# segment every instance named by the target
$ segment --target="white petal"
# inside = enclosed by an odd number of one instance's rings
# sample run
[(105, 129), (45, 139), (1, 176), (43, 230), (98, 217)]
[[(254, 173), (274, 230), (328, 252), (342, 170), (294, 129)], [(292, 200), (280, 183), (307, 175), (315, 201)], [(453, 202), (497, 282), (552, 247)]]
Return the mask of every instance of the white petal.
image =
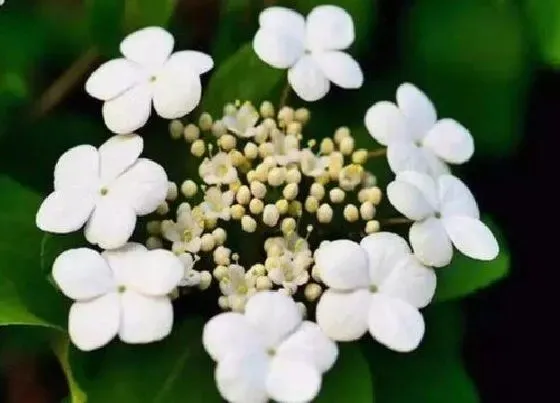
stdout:
[(274, 400), (278, 402), (309, 402), (313, 400), (319, 392), (321, 385), (321, 374), (314, 366), (307, 362), (299, 360), (287, 359), (281, 356), (277, 356), (272, 361), (270, 365), (270, 371), (266, 380), (266, 386), (269, 396)]
[(323, 72), (328, 79), (339, 87), (347, 89), (355, 89), (360, 88), (363, 84), (364, 77), (360, 66), (351, 56), (344, 52), (338, 51), (331, 51), (327, 52), (314, 53), (313, 57), (323, 70)]
[(369, 285), (368, 264), (368, 260), (367, 255), (358, 243), (348, 240), (336, 240), (322, 245), (315, 253), (315, 262), (321, 274), (322, 281), (329, 287), (341, 290), (351, 290)]
[(397, 141), (390, 144), (387, 151), (387, 157), (391, 170), (395, 173), (399, 173), (405, 171), (414, 171), (427, 174), (436, 177), (449, 172), (447, 165), (431, 152), (429, 149), (420, 147), (413, 143), (408, 141)]
[(496, 239), (489, 228), (480, 220), (465, 216), (452, 216), (443, 218), (443, 223), (453, 244), (461, 253), (474, 259), (483, 260), (492, 260), (498, 256), (499, 252), (499, 246)]
[(38, 228), (44, 231), (54, 233), (67, 233), (75, 231), (82, 227), (90, 216), (94, 207), (95, 200), (93, 194), (74, 191), (69, 191), (63, 192), (55, 191), (46, 198), (41, 205), (36, 217), (36, 224)]
[(63, 293), (70, 298), (76, 300), (84, 300), (93, 298), (107, 293), (115, 289), (115, 280), (107, 263), (97, 251), (87, 248), (77, 248), (68, 250), (59, 255), (54, 262), (52, 270), (52, 275), (54, 280)]
[(434, 105), (426, 95), (414, 85), (409, 83), (403, 83), (397, 90), (396, 97), (399, 108), (407, 119), (414, 139), (419, 140), (425, 137), (427, 133), (434, 125), (437, 119), (436, 111)]
[(453, 249), (448, 235), (440, 219), (432, 217), (424, 221), (414, 223), (411, 227), (409, 233), (409, 239), (415, 255), (422, 263), (428, 266), (441, 267), (448, 265), (452, 259)]
[(479, 218), (479, 210), (475, 198), (466, 185), (459, 179), (450, 175), (443, 175), (438, 178), (440, 209), (441, 216), (445, 217), (457, 215), (471, 217), (477, 219)]
[(275, 347), (302, 322), (301, 314), (296, 304), (292, 298), (278, 292), (268, 291), (257, 293), (248, 300), (245, 309), (245, 316), (250, 324), (255, 327), (262, 336), (267, 347)]
[(422, 147), (421, 150), (422, 150), (423, 158), (427, 167), (427, 173), (431, 175), (432, 177), (436, 178), (442, 175), (449, 174), (450, 170), (449, 166), (447, 165), (445, 161), (441, 159), (436, 155), (427, 147)]
[(397, 179), (397, 180), (390, 183), (387, 187), (387, 197), (391, 204), (401, 213), (411, 220), (421, 220), (432, 215), (435, 211), (432, 205), (428, 201), (421, 190), (409, 183)]
[(215, 375), (217, 386), (220, 393), (228, 402), (235, 403), (266, 403), (268, 399), (266, 388), (266, 380), (269, 370), (269, 359), (265, 352), (261, 350), (251, 350), (250, 352), (244, 351), (228, 353), (224, 358), (219, 361)]
[(400, 299), (418, 308), (424, 307), (430, 303), (435, 292), (436, 286), (436, 276), (434, 270), (423, 266), (414, 256), (410, 255), (401, 258), (393, 268), (389, 274), (379, 286), (379, 292), (385, 295)]
[(424, 173), (413, 171), (403, 171), (396, 174), (396, 179), (399, 181), (408, 183), (418, 188), (426, 199), (434, 209), (434, 210), (438, 210), (439, 206), (439, 199), (437, 182), (431, 176)]
[(180, 51), (172, 54), (168, 61), (170, 63), (176, 64), (183, 66), (196, 74), (200, 75), (205, 73), (209, 71), (214, 67), (214, 63), (212, 57), (202, 52), (194, 51)]
[(244, 315), (237, 313), (228, 312), (217, 315), (208, 321), (204, 327), (202, 341), (205, 349), (212, 358), (216, 361), (221, 361), (228, 353), (235, 352), (251, 351), (255, 349), (259, 349), (265, 352), (265, 347), (257, 330), (250, 325)]
[(135, 276), (136, 268), (147, 254), (148, 251), (146, 247), (138, 243), (133, 242), (129, 242), (117, 249), (103, 251), (101, 255), (107, 262), (118, 285), (124, 285), (128, 284), (133, 276)]
[(168, 178), (163, 168), (158, 164), (148, 159), (140, 158), (110, 186), (109, 194), (121, 200), (131, 206), (138, 215), (145, 215), (153, 212), (165, 200), (168, 187)]
[(99, 148), (100, 171), (99, 175), (104, 183), (114, 179), (117, 177), (135, 162), (143, 151), (143, 138), (135, 134), (129, 135), (117, 135), (110, 138)]
[(119, 331), (119, 336), (121, 340), (127, 343), (148, 343), (161, 340), (171, 333), (173, 322), (173, 307), (168, 297), (157, 297), (147, 296), (131, 291), (126, 291), (121, 295), (122, 315)]
[(137, 85), (115, 98), (104, 103), (102, 112), (105, 123), (110, 130), (118, 134), (127, 134), (132, 133), (146, 124), (151, 113), (152, 95), (152, 88), (146, 83), (142, 83)]
[(409, 352), (416, 349), (423, 337), (425, 329), (425, 325), (422, 315), (415, 307), (401, 300), (381, 294), (374, 294), (371, 299), (371, 302), (368, 321), (369, 323), (369, 331), (376, 340), (387, 347), (398, 352)]
[(276, 31), (277, 32), (292, 35), (296, 39), (303, 43), (305, 35), (305, 20), (303, 16), (293, 10), (283, 7), (274, 6), (266, 8), (259, 16), (259, 21), (260, 27)]
[(104, 249), (112, 249), (121, 247), (127, 242), (133, 233), (136, 222), (136, 215), (133, 209), (121, 200), (111, 196), (104, 196), (98, 202), (85, 228), (85, 234), (87, 241)]
[(387, 145), (399, 141), (410, 141), (410, 135), (406, 120), (402, 113), (394, 103), (386, 101), (379, 101), (367, 110), (365, 118), (365, 124), (371, 136), (378, 142), (383, 145)]
[(201, 97), (201, 84), (199, 75), (190, 69), (183, 58), (175, 58), (167, 62), (155, 81), (153, 104), (158, 115), (166, 119), (173, 119), (183, 117), (194, 109), (199, 104)]
[(88, 79), (86, 83), (85, 88), (89, 95), (100, 100), (105, 101), (109, 100), (121, 94), (136, 84), (141, 80), (143, 76), (138, 65), (128, 60), (122, 58), (109, 61), (103, 64), (94, 71)]
[(298, 96), (304, 100), (310, 102), (318, 100), (324, 97), (328, 92), (330, 88), (330, 83), (320, 68), (311, 56), (303, 56), (288, 72), (288, 81)]
[(72, 148), (64, 153), (57, 162), (54, 171), (54, 189), (58, 191), (61, 190), (77, 190), (92, 191), (97, 189), (99, 178), (99, 154), (95, 147), (88, 145), (81, 145)]
[(401, 260), (406, 257), (411, 255), (411, 251), (406, 241), (401, 237), (396, 234), (388, 232), (379, 232), (365, 237), (361, 240), (360, 245), (368, 255), (369, 269), (369, 275), (371, 284), (379, 286), (394, 269)]
[(454, 120), (450, 119), (442, 119), (435, 124), (427, 134), (422, 142), (423, 146), (429, 149), (437, 156), (449, 163), (456, 164), (460, 164), (464, 163), (470, 159), (474, 152), (474, 141), (469, 131), (464, 127)]
[(323, 5), (315, 7), (308, 15), (306, 22), (306, 41), (308, 49), (317, 50), (342, 50), (348, 48), (353, 42), (355, 38), (354, 26), (352, 18), (343, 8), (331, 5)]
[(173, 50), (174, 42), (173, 36), (162, 28), (158, 27), (146, 27), (127, 36), (120, 44), (120, 51), (126, 58), (148, 68), (156, 68), (162, 65), (168, 58)]
[(262, 28), (257, 31), (253, 41), (253, 47), (257, 55), (261, 60), (275, 68), (284, 69), (293, 66), (302, 55), (304, 51), (303, 44), (297, 37), (269, 28)]
[(317, 324), (309, 321), (304, 321), (299, 328), (282, 343), (276, 350), (276, 356), (285, 359), (305, 361), (314, 366), (321, 373), (328, 371), (334, 364), (338, 355), (338, 349), (335, 343), (328, 338)]
[(184, 273), (184, 267), (180, 259), (170, 251), (159, 249), (146, 252), (136, 266), (130, 269), (134, 271), (135, 275), (128, 278), (127, 286), (142, 294), (156, 296), (163, 296), (169, 293), (176, 288), (183, 277)]
[(68, 326), (70, 339), (80, 350), (89, 351), (97, 349), (105, 345), (115, 337), (118, 331), (120, 316), (120, 307), (119, 296), (115, 293), (111, 293), (86, 302), (75, 302), (70, 309)]
[(368, 290), (362, 289), (352, 292), (337, 292), (333, 290), (328, 290), (324, 292), (319, 301), (316, 308), (316, 321), (326, 335), (333, 340), (338, 341), (349, 341), (358, 340), (367, 330), (367, 318), (371, 294)]

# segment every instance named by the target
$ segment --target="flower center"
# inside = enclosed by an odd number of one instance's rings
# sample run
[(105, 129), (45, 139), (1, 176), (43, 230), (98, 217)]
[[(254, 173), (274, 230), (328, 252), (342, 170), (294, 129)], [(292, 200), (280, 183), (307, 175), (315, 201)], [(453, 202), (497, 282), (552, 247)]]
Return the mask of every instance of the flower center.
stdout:
[(185, 229), (183, 233), (183, 238), (184, 242), (188, 242), (192, 241), (193, 237), (192, 231), (189, 229)]
[(151, 77), (150, 75), (149, 81), (150, 83), (154, 83), (157, 79), (158, 78), (154, 75), (152, 75)]
[(369, 287), (370, 292), (373, 293), (377, 293), (378, 291), (378, 287), (376, 285), (372, 284)]
[(99, 191), (99, 193), (103, 196), (107, 195), (109, 191), (107, 187), (103, 186)]
[(273, 348), (268, 348), (266, 352), (267, 352), (267, 356), (268, 354), (271, 358), (272, 357), (276, 354), (276, 350)]
[(124, 285), (120, 285), (119, 287), (118, 285), (117, 292), (121, 294), (125, 292), (126, 291), (126, 287)]
[(218, 176), (222, 177), (226, 175), (228, 172), (228, 168), (225, 164), (219, 164), (216, 170), (218, 175)]
[(439, 212), (437, 212), (434, 214), (435, 218), (440, 219), (441, 217), (441, 213)]

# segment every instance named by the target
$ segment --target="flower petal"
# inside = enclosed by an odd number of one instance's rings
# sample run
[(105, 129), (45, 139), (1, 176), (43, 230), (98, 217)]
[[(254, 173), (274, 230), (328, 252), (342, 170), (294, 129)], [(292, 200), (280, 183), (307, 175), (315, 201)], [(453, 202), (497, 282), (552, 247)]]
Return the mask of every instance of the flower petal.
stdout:
[(408, 218), (415, 221), (424, 219), (435, 213), (435, 211), (432, 205), (428, 201), (421, 190), (415, 186), (407, 182), (401, 181), (398, 178), (387, 186), (387, 196), (389, 201), (397, 210)]
[(296, 360), (301, 360), (307, 362), (312, 365), (321, 373), (328, 371), (334, 364), (338, 355), (338, 349), (335, 343), (327, 337), (316, 323), (308, 321), (304, 321), (299, 328), (284, 341), (280, 345), (276, 350), (276, 356), (283, 359)]
[(401, 171), (396, 176), (396, 180), (408, 183), (418, 188), (434, 210), (438, 210), (439, 206), (439, 200), (437, 182), (431, 176), (424, 173), (413, 171)]
[(158, 115), (166, 119), (173, 119), (182, 117), (191, 112), (199, 104), (202, 92), (200, 78), (190, 67), (189, 59), (180, 58), (171, 59), (167, 62), (155, 81), (153, 104)]
[(327, 286), (341, 290), (351, 290), (362, 287), (366, 287), (370, 284), (368, 273), (368, 259), (367, 255), (358, 243), (348, 240), (336, 240), (321, 245), (315, 252), (315, 262), (320, 271), (321, 279)]
[(423, 146), (429, 149), (437, 156), (449, 163), (456, 164), (460, 164), (464, 163), (470, 159), (474, 152), (474, 141), (469, 131), (459, 123), (452, 119), (442, 119), (435, 124), (427, 134), (422, 142)]
[(411, 227), (409, 233), (409, 239), (415, 255), (422, 263), (428, 266), (441, 267), (448, 265), (452, 259), (453, 253), (452, 245), (448, 235), (440, 219), (432, 217), (424, 221), (414, 223)]
[(316, 321), (326, 335), (333, 340), (338, 341), (349, 341), (358, 340), (367, 330), (367, 318), (371, 293), (367, 290), (363, 289), (352, 292), (338, 292), (328, 289), (321, 297), (316, 308)]
[(87, 248), (77, 248), (68, 250), (59, 255), (54, 262), (52, 270), (52, 275), (54, 280), (63, 293), (70, 298), (76, 300), (84, 300), (91, 299), (115, 290), (115, 280), (107, 263), (97, 251)]
[(131, 278), (135, 276), (136, 268), (146, 255), (148, 250), (144, 245), (133, 242), (129, 242), (117, 249), (107, 250), (103, 251), (101, 255), (107, 262), (118, 285), (125, 285), (132, 281)]
[(171, 333), (173, 322), (173, 308), (169, 298), (165, 296), (161, 297), (145, 296), (130, 290), (124, 292), (121, 296), (122, 311), (121, 320), (119, 331), (119, 337), (123, 342), (137, 344), (149, 343), (161, 340)]
[(103, 249), (112, 249), (121, 247), (126, 243), (133, 233), (136, 222), (136, 215), (133, 209), (121, 200), (112, 196), (104, 196), (98, 202), (85, 228), (85, 236), (88, 242), (98, 246)]
[(296, 37), (270, 28), (262, 28), (257, 31), (253, 41), (253, 47), (256, 54), (261, 60), (275, 68), (284, 69), (293, 66), (304, 53), (303, 42)]
[(82, 302), (75, 302), (70, 309), (68, 326), (70, 339), (80, 350), (89, 351), (97, 349), (103, 346), (112, 340), (117, 335), (120, 318), (120, 309), (119, 296), (115, 293), (110, 293), (95, 299)]
[(128, 135), (117, 135), (110, 138), (99, 148), (99, 152), (100, 168), (99, 175), (104, 184), (116, 178), (135, 162), (143, 151), (143, 137), (134, 134)]
[(309, 402), (313, 400), (320, 391), (321, 383), (321, 375), (317, 368), (307, 362), (300, 360), (286, 359), (280, 355), (271, 360), (270, 371), (266, 380), (266, 388), (269, 395), (273, 400), (280, 402)]
[(311, 56), (303, 56), (288, 72), (288, 81), (298, 96), (306, 101), (311, 102), (321, 99), (327, 94), (330, 88), (330, 83), (320, 68)]
[(293, 299), (281, 293), (271, 291), (269, 292), (260, 292), (251, 297), (248, 301), (245, 308), (245, 316), (248, 322), (257, 329), (262, 336), (265, 343), (268, 348), (275, 347), (302, 322), (302, 315)]
[(463, 254), (474, 259), (483, 260), (493, 260), (499, 255), (499, 246), (496, 239), (489, 228), (480, 220), (465, 216), (451, 216), (443, 218), (443, 224), (454, 246)]
[(41, 205), (39, 210), (36, 215), (36, 224), (38, 228), (44, 231), (54, 233), (69, 233), (78, 230), (83, 226), (90, 216), (94, 207), (95, 200), (93, 194), (74, 191), (64, 191), (66, 192), (55, 191), (46, 198)]
[(315, 50), (343, 50), (349, 47), (353, 42), (355, 38), (354, 26), (352, 18), (343, 8), (331, 5), (322, 5), (314, 8), (308, 15), (306, 21), (306, 42), (308, 49)]
[(420, 140), (425, 137), (428, 131), (433, 127), (436, 122), (437, 118), (435, 107), (428, 97), (424, 93), (411, 83), (403, 83), (398, 87), (396, 94), (397, 103), (399, 108), (408, 121), (408, 125), (415, 140)]
[(174, 46), (174, 39), (172, 35), (161, 27), (146, 27), (128, 35), (120, 44), (120, 51), (126, 58), (137, 63), (146, 68), (156, 68), (163, 65), (170, 55)]
[(146, 124), (151, 113), (152, 95), (152, 88), (147, 84), (139, 84), (115, 98), (105, 102), (103, 106), (102, 112), (105, 123), (110, 130), (118, 134), (127, 134), (132, 133)]
[(136, 291), (146, 295), (157, 296), (163, 296), (169, 293), (178, 286), (184, 275), (184, 267), (181, 260), (170, 251), (160, 249), (146, 252), (135, 268), (135, 275), (129, 278), (126, 285)]
[(425, 173), (435, 177), (450, 172), (445, 163), (442, 161), (429, 150), (418, 146), (411, 142), (403, 141), (398, 141), (390, 144), (387, 151), (387, 157), (390, 168), (395, 173), (399, 173), (405, 171), (413, 171), (421, 173)]
[(276, 31), (276, 32), (286, 34), (292, 35), (294, 39), (298, 40), (303, 43), (305, 35), (305, 20), (303, 16), (297, 12), (288, 8), (283, 7), (273, 6), (265, 9), (259, 16), (259, 21), (260, 27)]
[(350, 89), (355, 89), (359, 88), (363, 85), (364, 77), (360, 66), (351, 56), (344, 52), (338, 51), (330, 51), (312, 54), (314, 59), (318, 63), (326, 77), (332, 82), (341, 88)]
[(367, 253), (368, 258), (370, 283), (377, 286), (383, 283), (388, 275), (392, 272), (400, 261), (404, 258), (411, 255), (411, 251), (407, 243), (403, 238), (396, 234), (388, 232), (381, 232), (369, 235), (363, 238), (360, 243), (361, 248)]
[(99, 181), (99, 157), (98, 150), (94, 147), (90, 145), (81, 145), (72, 148), (65, 152), (58, 160), (55, 166), (54, 173), (54, 188), (56, 191), (67, 190), (75, 190), (92, 191), (97, 189)]
[(181, 51), (173, 53), (170, 57), (167, 63), (176, 63), (179, 65), (184, 66), (196, 74), (200, 75), (205, 73), (211, 70), (214, 66), (213, 60), (211, 56), (202, 52), (187, 50), (189, 51)]
[(411, 138), (405, 117), (399, 109), (394, 103), (386, 101), (380, 101), (368, 109), (365, 118), (365, 125), (371, 136), (382, 145), (386, 145), (400, 141), (410, 141)]
[(438, 178), (440, 212), (442, 217), (455, 216), (455, 215), (471, 217), (477, 219), (479, 218), (479, 210), (475, 198), (466, 185), (459, 179), (450, 175), (443, 175)]
[(268, 399), (266, 388), (266, 380), (269, 370), (269, 359), (264, 350), (251, 350), (250, 352), (244, 351), (235, 351), (228, 354), (220, 360), (216, 369), (215, 377), (218, 389), (220, 393), (228, 402), (237, 403), (266, 403)]
[(168, 178), (163, 168), (158, 164), (148, 159), (140, 158), (112, 184), (109, 190), (109, 194), (121, 200), (133, 208), (137, 215), (145, 215), (154, 212), (158, 205), (165, 201), (168, 187)]
[(399, 352), (409, 352), (417, 348), (424, 335), (425, 325), (422, 315), (415, 307), (399, 299), (394, 298), (379, 293), (372, 295), (368, 321), (370, 333), (376, 340), (390, 349)]
[(136, 84), (142, 79), (143, 75), (138, 65), (124, 58), (110, 60), (99, 67), (91, 74), (86, 83), (85, 88), (89, 95), (102, 101), (106, 101), (118, 96)]

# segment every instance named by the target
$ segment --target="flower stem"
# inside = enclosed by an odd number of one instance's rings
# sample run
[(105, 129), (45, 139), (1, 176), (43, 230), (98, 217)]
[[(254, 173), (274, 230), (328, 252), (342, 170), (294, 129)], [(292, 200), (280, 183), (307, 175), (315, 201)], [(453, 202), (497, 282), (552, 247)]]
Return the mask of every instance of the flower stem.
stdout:
[(289, 82), (286, 82), (286, 84), (282, 92), (282, 94), (280, 99), (279, 106), (278, 110), (282, 109), (286, 104), (289, 97), (291, 91), (290, 90), (291, 88)]
[(74, 377), (69, 361), (69, 345), (70, 341), (66, 335), (57, 335), (53, 341), (51, 346), (54, 353), (58, 360), (62, 370), (66, 378), (70, 394), (70, 399), (71, 403), (85, 403), (87, 399), (86, 395), (80, 388)]
[(380, 149), (374, 150), (369, 152), (368, 154), (368, 158), (373, 158), (383, 156), (385, 156), (387, 152), (387, 150), (386, 148), (382, 148)]
[(398, 217), (394, 218), (391, 218), (384, 220), (380, 222), (382, 226), (398, 225), (405, 224), (409, 224), (413, 222), (413, 220), (411, 220), (405, 217)]

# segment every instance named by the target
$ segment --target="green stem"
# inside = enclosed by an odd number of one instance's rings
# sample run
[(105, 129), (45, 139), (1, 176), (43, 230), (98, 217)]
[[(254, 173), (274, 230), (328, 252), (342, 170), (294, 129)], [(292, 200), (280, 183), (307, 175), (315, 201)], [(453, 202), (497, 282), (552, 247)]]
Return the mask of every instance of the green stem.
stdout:
[(82, 391), (74, 377), (69, 361), (69, 351), (70, 339), (64, 334), (62, 335), (57, 335), (53, 341), (51, 347), (60, 364), (62, 370), (66, 378), (72, 403), (87, 403), (87, 395)]
[(279, 106), (278, 110), (282, 109), (286, 104), (290, 94), (291, 87), (288, 81), (286, 84), (282, 92), (281, 98), (280, 99)]

